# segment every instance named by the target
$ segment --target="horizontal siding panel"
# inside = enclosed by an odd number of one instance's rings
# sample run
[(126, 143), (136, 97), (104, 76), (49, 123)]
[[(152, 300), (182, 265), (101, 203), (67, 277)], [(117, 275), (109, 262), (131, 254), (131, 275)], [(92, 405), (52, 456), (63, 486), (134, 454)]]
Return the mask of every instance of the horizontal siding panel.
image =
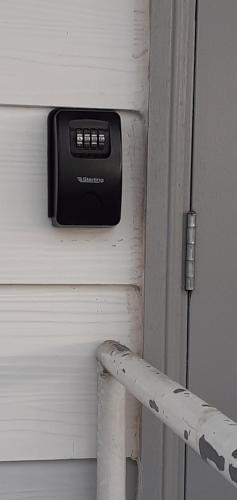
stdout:
[(1, 2), (0, 29), (0, 63), (1, 67), (0, 86), (0, 104), (44, 106), (99, 107), (140, 110), (145, 108), (147, 94), (148, 62), (148, 0), (105, 0), (84, 2), (83, 0), (20, 0), (9, 0)]
[[(76, 460), (72, 461), (7, 463), (2, 463), (0, 469), (0, 496), (1, 500), (96, 500), (96, 464), (95, 460)], [(136, 496), (137, 476), (137, 464), (133, 461), (127, 459), (127, 500), (135, 500)]]
[[(113, 338), (127, 344), (136, 351), (140, 351), (142, 343), (141, 299), (138, 289), (133, 287), (91, 286), (72, 287), (68, 286), (1, 286), (0, 291), (0, 461), (90, 458), (96, 457), (96, 401), (97, 397), (96, 380), (96, 347), (104, 340)], [(134, 399), (129, 398), (127, 408), (127, 455), (135, 458), (138, 453), (139, 408)]]
[(143, 208), (145, 155), (143, 122), (137, 113), (121, 113), (123, 149), (123, 184), (122, 217), (118, 226), (111, 228), (73, 228), (54, 228), (47, 216), (47, 116), (49, 111), (38, 108), (21, 108), (1, 107), (0, 112), (0, 221), (0, 283), (5, 284), (84, 284), (141, 284), (143, 272)]

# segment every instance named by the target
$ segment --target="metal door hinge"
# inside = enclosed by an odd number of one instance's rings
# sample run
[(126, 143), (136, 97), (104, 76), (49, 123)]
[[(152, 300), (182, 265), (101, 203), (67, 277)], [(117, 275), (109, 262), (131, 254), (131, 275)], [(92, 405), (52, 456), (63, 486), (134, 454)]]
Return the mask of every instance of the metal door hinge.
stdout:
[(197, 215), (195, 211), (191, 211), (187, 213), (186, 234), (186, 238), (185, 261), (185, 291), (193, 291), (195, 286), (195, 257), (196, 235), (196, 223)]

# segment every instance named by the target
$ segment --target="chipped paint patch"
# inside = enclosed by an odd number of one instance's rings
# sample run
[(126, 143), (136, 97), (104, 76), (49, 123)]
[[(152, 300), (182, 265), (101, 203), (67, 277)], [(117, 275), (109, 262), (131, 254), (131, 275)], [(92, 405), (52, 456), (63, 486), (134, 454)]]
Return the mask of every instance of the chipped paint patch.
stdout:
[(173, 393), (176, 394), (181, 393), (186, 391), (186, 390), (182, 388), (178, 388), (174, 390)]
[(116, 351), (123, 352), (130, 352), (128, 348), (124, 345), (122, 344), (116, 343), (115, 346), (116, 347)]
[(230, 477), (233, 482), (237, 483), (237, 468), (232, 465), (229, 466), (229, 471)]
[(150, 408), (156, 410), (154, 411), (159, 412), (159, 409), (155, 401), (153, 400), (149, 400), (149, 404)]
[(218, 453), (212, 445), (206, 440), (204, 435), (200, 438), (199, 443), (199, 448), (200, 454), (203, 460), (205, 461), (209, 460), (213, 462), (215, 464), (219, 471), (224, 471), (225, 465), (225, 461), (224, 457), (218, 454)]
[(189, 434), (187, 430), (185, 430), (184, 433), (184, 439), (187, 441), (189, 437)]

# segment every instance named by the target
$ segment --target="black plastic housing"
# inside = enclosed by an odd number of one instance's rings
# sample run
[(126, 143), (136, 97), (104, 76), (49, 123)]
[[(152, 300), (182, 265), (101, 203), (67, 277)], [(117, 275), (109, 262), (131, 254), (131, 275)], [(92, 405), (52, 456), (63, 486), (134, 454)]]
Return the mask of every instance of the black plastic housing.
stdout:
[[(56, 108), (49, 113), (48, 120), (48, 215), (51, 219), (54, 226), (112, 226), (119, 223), (121, 215), (122, 181), (122, 149), (120, 116), (115, 111), (75, 109)], [(90, 143), (79, 142), (82, 133), (84, 139), (90, 137)], [(102, 137), (104, 142), (100, 144), (98, 140)], [(98, 142), (92, 143), (93, 136)]]

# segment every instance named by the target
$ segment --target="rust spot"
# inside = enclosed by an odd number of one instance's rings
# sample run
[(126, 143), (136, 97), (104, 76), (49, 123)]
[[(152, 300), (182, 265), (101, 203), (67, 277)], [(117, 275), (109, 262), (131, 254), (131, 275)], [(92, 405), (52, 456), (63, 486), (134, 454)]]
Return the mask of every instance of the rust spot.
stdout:
[(122, 371), (125, 375), (126, 371), (123, 367)]
[(220, 456), (213, 446), (206, 440), (204, 435), (200, 438), (199, 443), (199, 449), (201, 458), (205, 461), (209, 460), (215, 463), (216, 467), (221, 471), (224, 471), (225, 465), (225, 460), (223, 456)]
[(153, 409), (157, 412), (159, 412), (159, 409), (155, 401), (156, 400), (149, 400), (150, 409), (151, 408)]

